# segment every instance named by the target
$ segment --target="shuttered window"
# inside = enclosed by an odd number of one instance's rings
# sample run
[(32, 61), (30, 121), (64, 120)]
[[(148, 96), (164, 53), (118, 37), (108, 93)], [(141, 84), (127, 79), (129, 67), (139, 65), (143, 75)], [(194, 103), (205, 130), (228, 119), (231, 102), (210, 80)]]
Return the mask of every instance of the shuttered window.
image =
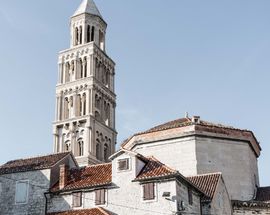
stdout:
[(16, 189), (15, 200), (16, 204), (27, 204), (28, 200), (28, 196), (29, 182), (27, 181), (18, 181), (16, 184)]
[(190, 205), (194, 204), (193, 203), (193, 197), (192, 190), (189, 186), (188, 188), (188, 200)]
[(129, 168), (129, 159), (128, 158), (126, 159), (122, 159), (118, 161), (118, 170), (123, 171), (124, 170), (128, 170)]
[(155, 187), (154, 183), (146, 183), (148, 184), (144, 184), (143, 187), (143, 199), (146, 200), (151, 200), (155, 199)]
[(104, 205), (106, 203), (105, 200), (105, 189), (100, 189), (102, 190), (96, 190), (95, 193), (95, 204), (98, 205)]
[(72, 201), (73, 203), (73, 207), (81, 207), (82, 205), (82, 192), (77, 192), (79, 193), (73, 193), (72, 197), (73, 197)]

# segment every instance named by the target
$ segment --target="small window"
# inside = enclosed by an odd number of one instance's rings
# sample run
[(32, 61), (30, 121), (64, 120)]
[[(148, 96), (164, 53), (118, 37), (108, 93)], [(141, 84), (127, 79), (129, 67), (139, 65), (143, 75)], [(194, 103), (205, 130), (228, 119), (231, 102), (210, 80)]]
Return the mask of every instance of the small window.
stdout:
[(28, 200), (28, 196), (29, 182), (27, 181), (18, 181), (16, 184), (16, 190), (15, 203), (18, 204), (27, 204)]
[(143, 199), (146, 200), (151, 200), (155, 199), (155, 187), (154, 183), (146, 183), (148, 184), (144, 184), (143, 187)]
[(128, 158), (126, 159), (122, 159), (118, 161), (118, 170), (123, 171), (124, 170), (128, 170), (129, 168), (129, 159)]
[(73, 197), (72, 195), (73, 199), (73, 207), (81, 207), (82, 205), (82, 192), (77, 192), (79, 193), (73, 193)]
[(188, 191), (188, 200), (190, 205), (194, 204), (193, 203), (193, 197), (192, 190), (189, 186)]
[(106, 203), (105, 200), (105, 189), (100, 189), (102, 190), (96, 190), (95, 193), (95, 204), (98, 205), (104, 205)]

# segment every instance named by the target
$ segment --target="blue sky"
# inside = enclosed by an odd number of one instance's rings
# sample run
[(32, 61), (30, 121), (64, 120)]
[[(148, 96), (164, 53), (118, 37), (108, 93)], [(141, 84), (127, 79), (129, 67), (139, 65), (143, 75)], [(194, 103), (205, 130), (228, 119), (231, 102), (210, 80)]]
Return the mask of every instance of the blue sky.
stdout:
[[(254, 131), (263, 149), (262, 154), (259, 160), (261, 185), (269, 185), (270, 140), (269, 127), (270, 115), (269, 86), (270, 72), (270, 1), (232, 0), (221, 1), (177, 0), (139, 0), (135, 1), (117, 0), (111, 1), (95, 0), (108, 25), (107, 36), (107, 52), (117, 63), (116, 69), (117, 117), (118, 143), (135, 132), (143, 130), (163, 122), (182, 117), (187, 110), (191, 115), (200, 115), (202, 119)], [(50, 153), (52, 152), (52, 122), (54, 118), (55, 87), (57, 75), (57, 52), (69, 47), (69, 18), (80, 3), (80, 0), (38, 0), (10, 0), (1, 2), (0, 13), (0, 89), (2, 93), (0, 109), (0, 141), (1, 148), (0, 164), (12, 159)]]

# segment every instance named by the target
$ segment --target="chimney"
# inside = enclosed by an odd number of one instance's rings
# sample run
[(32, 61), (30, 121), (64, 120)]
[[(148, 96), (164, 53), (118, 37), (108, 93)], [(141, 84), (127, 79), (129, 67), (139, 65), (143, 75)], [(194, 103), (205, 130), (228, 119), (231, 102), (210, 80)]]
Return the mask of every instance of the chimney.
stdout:
[(193, 116), (192, 118), (192, 122), (195, 123), (195, 124), (200, 123), (200, 116)]
[(60, 168), (59, 181), (59, 189), (63, 189), (67, 184), (69, 173), (69, 166), (65, 164), (61, 165), (60, 164)]

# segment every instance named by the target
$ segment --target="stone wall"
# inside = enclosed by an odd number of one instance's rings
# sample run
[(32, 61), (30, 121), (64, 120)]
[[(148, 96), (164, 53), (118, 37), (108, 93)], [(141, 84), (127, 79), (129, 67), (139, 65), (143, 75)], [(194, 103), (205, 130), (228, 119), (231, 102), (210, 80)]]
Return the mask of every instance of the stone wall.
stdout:
[[(45, 214), (45, 200), (44, 193), (48, 191), (50, 184), (50, 170), (42, 170), (40, 171), (35, 171), (19, 173), (8, 174), (4, 175), (0, 175), (0, 182), (2, 190), (0, 197), (0, 215), (38, 215)], [(22, 180), (28, 180), (29, 182), (28, 196), (28, 200), (26, 204), (16, 204), (15, 201), (16, 182)]]
[(196, 137), (196, 153), (198, 174), (210, 173), (215, 172), (222, 172), (223, 177), (231, 199), (240, 200), (249, 200), (253, 198), (256, 187), (255, 185), (258, 184), (258, 174), (257, 159), (251, 148), (247, 142), (236, 141), (223, 139), (207, 138), (202, 138)]

